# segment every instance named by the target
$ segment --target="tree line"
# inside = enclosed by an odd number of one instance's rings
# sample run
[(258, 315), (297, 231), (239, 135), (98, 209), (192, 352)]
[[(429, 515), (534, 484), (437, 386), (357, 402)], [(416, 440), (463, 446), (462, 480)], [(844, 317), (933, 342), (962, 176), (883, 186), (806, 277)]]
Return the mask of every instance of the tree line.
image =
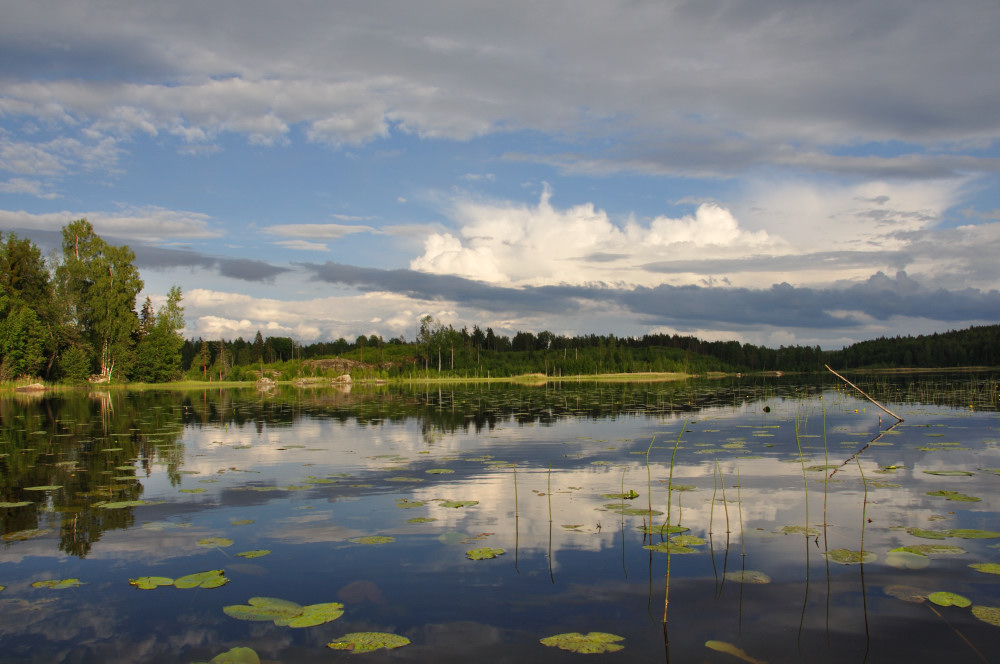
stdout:
[(138, 309), (135, 302), (143, 286), (131, 249), (106, 243), (83, 218), (62, 228), (62, 251), (47, 262), (36, 245), (12, 233), (0, 234), (0, 382), (21, 379), (164, 382), (185, 377), (192, 380), (249, 380), (265, 374), (287, 379), (344, 371), (344, 365), (317, 362), (325, 357), (350, 359), (349, 372), (364, 377), (501, 377), (540, 372), (549, 376), (649, 372), (821, 372), (826, 364), (842, 368), (1000, 366), (1000, 325), (975, 326), (964, 330), (914, 337), (881, 338), (860, 342), (840, 350), (824, 351), (818, 346), (782, 346), (776, 349), (735, 341), (705, 341), (693, 336), (660, 334), (620, 337), (610, 334), (562, 335), (547, 331), (518, 331), (510, 337), (475, 324), (457, 329), (428, 316), (421, 318), (412, 342), (400, 336), (385, 340), (376, 334), (303, 345), (291, 337), (256, 334), (253, 340), (185, 339), (180, 332), (184, 326), (181, 289), (172, 286), (165, 304), (156, 311), (148, 297)]
[(170, 289), (166, 303), (156, 311), (148, 297), (138, 312), (135, 301), (144, 284), (134, 263), (135, 255), (127, 246), (113, 246), (97, 235), (89, 222), (82, 218), (62, 227), (62, 252), (46, 262), (36, 244), (13, 233), (0, 234), (0, 382), (35, 377), (54, 380), (109, 382), (115, 380), (162, 382), (181, 375), (181, 350), (184, 340), (180, 332), (184, 325), (181, 289), (175, 286)]

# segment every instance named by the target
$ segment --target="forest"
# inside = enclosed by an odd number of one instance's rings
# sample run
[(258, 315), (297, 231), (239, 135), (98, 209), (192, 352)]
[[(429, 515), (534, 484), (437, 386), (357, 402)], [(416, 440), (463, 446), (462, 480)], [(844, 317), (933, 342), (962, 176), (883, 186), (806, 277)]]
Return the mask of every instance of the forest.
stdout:
[(44, 381), (70, 383), (89, 382), (247, 381), (264, 376), (281, 380), (335, 376), (346, 373), (360, 379), (427, 378), (498, 378), (529, 374), (561, 376), (651, 372), (707, 373), (824, 371), (826, 364), (844, 369), (1000, 367), (1000, 325), (986, 325), (932, 335), (882, 338), (860, 342), (839, 350), (823, 350), (817, 346), (782, 346), (776, 349), (735, 341), (704, 341), (692, 336), (657, 334), (630, 337), (597, 334), (566, 336), (546, 331), (518, 331), (511, 337), (474, 324), (456, 329), (429, 316), (422, 317), (415, 340), (370, 336), (302, 344), (289, 337), (255, 335), (254, 339), (185, 339), (181, 288), (171, 287), (165, 304), (156, 311), (148, 298), (137, 308), (137, 297), (144, 287), (129, 247), (110, 245), (83, 218), (62, 228), (62, 252), (49, 265), (33, 242), (10, 233), (0, 235), (0, 383)]

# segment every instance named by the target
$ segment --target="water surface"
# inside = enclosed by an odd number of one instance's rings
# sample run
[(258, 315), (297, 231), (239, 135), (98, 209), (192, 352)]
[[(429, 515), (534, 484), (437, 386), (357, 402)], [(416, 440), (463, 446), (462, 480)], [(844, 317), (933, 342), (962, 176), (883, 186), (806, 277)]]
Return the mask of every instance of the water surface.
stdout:
[[(926, 376), (869, 379), (864, 388), (906, 421), (897, 421), (836, 379), (807, 381), (792, 377), (611, 385), (407, 387), (316, 389), (102, 392), (0, 399), (0, 662), (201, 662), (237, 646), (250, 647), (268, 662), (329, 662), (362, 656), (325, 647), (346, 633), (372, 631), (405, 635), (410, 646), (363, 655), (367, 661), (576, 661), (585, 656), (544, 646), (539, 639), (566, 632), (608, 632), (622, 637), (620, 652), (586, 656), (590, 660), (739, 662), (706, 642), (729, 644), (757, 661), (991, 661), (1000, 642), (1000, 628), (977, 619), (970, 607), (940, 606), (925, 599), (936, 591), (956, 592), (978, 607), (1000, 607), (1000, 577), (969, 566), (999, 561), (1000, 461), (996, 382), (991, 376)], [(344, 614), (332, 622), (301, 628), (234, 619), (223, 610), (257, 597), (282, 598), (302, 605), (341, 602)], [(154, 575), (170, 579), (220, 569), (228, 582), (216, 588), (135, 588), (129, 581)], [(674, 543), (669, 554), (643, 547), (665, 543), (668, 523), (686, 528), (690, 554)], [(867, 554), (865, 564), (842, 564), (829, 554), (839, 549)], [(467, 551), (484, 547), (504, 549), (496, 559), (470, 560)], [(945, 548), (901, 555), (892, 548), (945, 544)]]

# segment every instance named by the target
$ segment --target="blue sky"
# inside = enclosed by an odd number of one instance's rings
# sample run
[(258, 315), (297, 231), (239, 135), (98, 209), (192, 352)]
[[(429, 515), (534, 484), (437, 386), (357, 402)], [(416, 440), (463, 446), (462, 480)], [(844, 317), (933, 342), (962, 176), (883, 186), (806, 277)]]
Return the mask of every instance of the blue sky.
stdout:
[(500, 334), (547, 329), (560, 334), (667, 332), (771, 345), (806, 344), (831, 348), (884, 335), (929, 333), (1000, 321), (1000, 85), (1000, 6), (992, 0), (803, 3), (791, 0), (741, 0), (463, 3), (247, 1), (149, 3), (93, 0), (77, 3), (0, 1), (0, 228), (33, 238), (47, 253), (58, 248), (60, 227), (84, 216), (106, 240), (133, 247), (149, 298), (161, 303), (171, 284), (183, 288), (188, 336), (250, 338), (258, 330), (307, 342), (374, 334), (413, 338), (418, 319), (428, 313), (446, 324), (491, 327)]

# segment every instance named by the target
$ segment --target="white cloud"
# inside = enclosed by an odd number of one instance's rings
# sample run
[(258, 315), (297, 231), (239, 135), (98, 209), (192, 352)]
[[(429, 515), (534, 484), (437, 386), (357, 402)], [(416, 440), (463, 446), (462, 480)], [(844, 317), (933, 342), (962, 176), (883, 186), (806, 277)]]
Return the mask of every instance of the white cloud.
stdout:
[(44, 199), (51, 199), (60, 198), (59, 194), (52, 192), (47, 192), (43, 191), (43, 185), (36, 180), (30, 180), (22, 178), (14, 178), (6, 182), (0, 182), (0, 192), (14, 194), (25, 194)]
[(330, 250), (326, 244), (317, 242), (311, 242), (304, 240), (285, 240), (274, 243), (289, 249), (301, 251), (316, 251), (329, 252)]
[(696, 251), (702, 259), (768, 253), (786, 249), (785, 244), (765, 231), (750, 232), (743, 229), (729, 210), (715, 204), (701, 204), (694, 215), (680, 218), (658, 217), (646, 222), (630, 219), (621, 225), (615, 224), (605, 212), (588, 203), (557, 210), (550, 204), (550, 193), (547, 188), (537, 205), (530, 206), (506, 202), (497, 203), (457, 202), (452, 215), (460, 226), (461, 240), (449, 233), (432, 233), (425, 242), (424, 254), (411, 262), (412, 269), (441, 274), (451, 274), (494, 283), (521, 285), (612, 283), (657, 285), (663, 278), (645, 271), (641, 265), (675, 255)]
[(337, 239), (353, 233), (378, 233), (374, 227), (360, 225), (328, 224), (284, 224), (265, 227), (263, 231), (272, 234), (291, 237), (319, 239)]

